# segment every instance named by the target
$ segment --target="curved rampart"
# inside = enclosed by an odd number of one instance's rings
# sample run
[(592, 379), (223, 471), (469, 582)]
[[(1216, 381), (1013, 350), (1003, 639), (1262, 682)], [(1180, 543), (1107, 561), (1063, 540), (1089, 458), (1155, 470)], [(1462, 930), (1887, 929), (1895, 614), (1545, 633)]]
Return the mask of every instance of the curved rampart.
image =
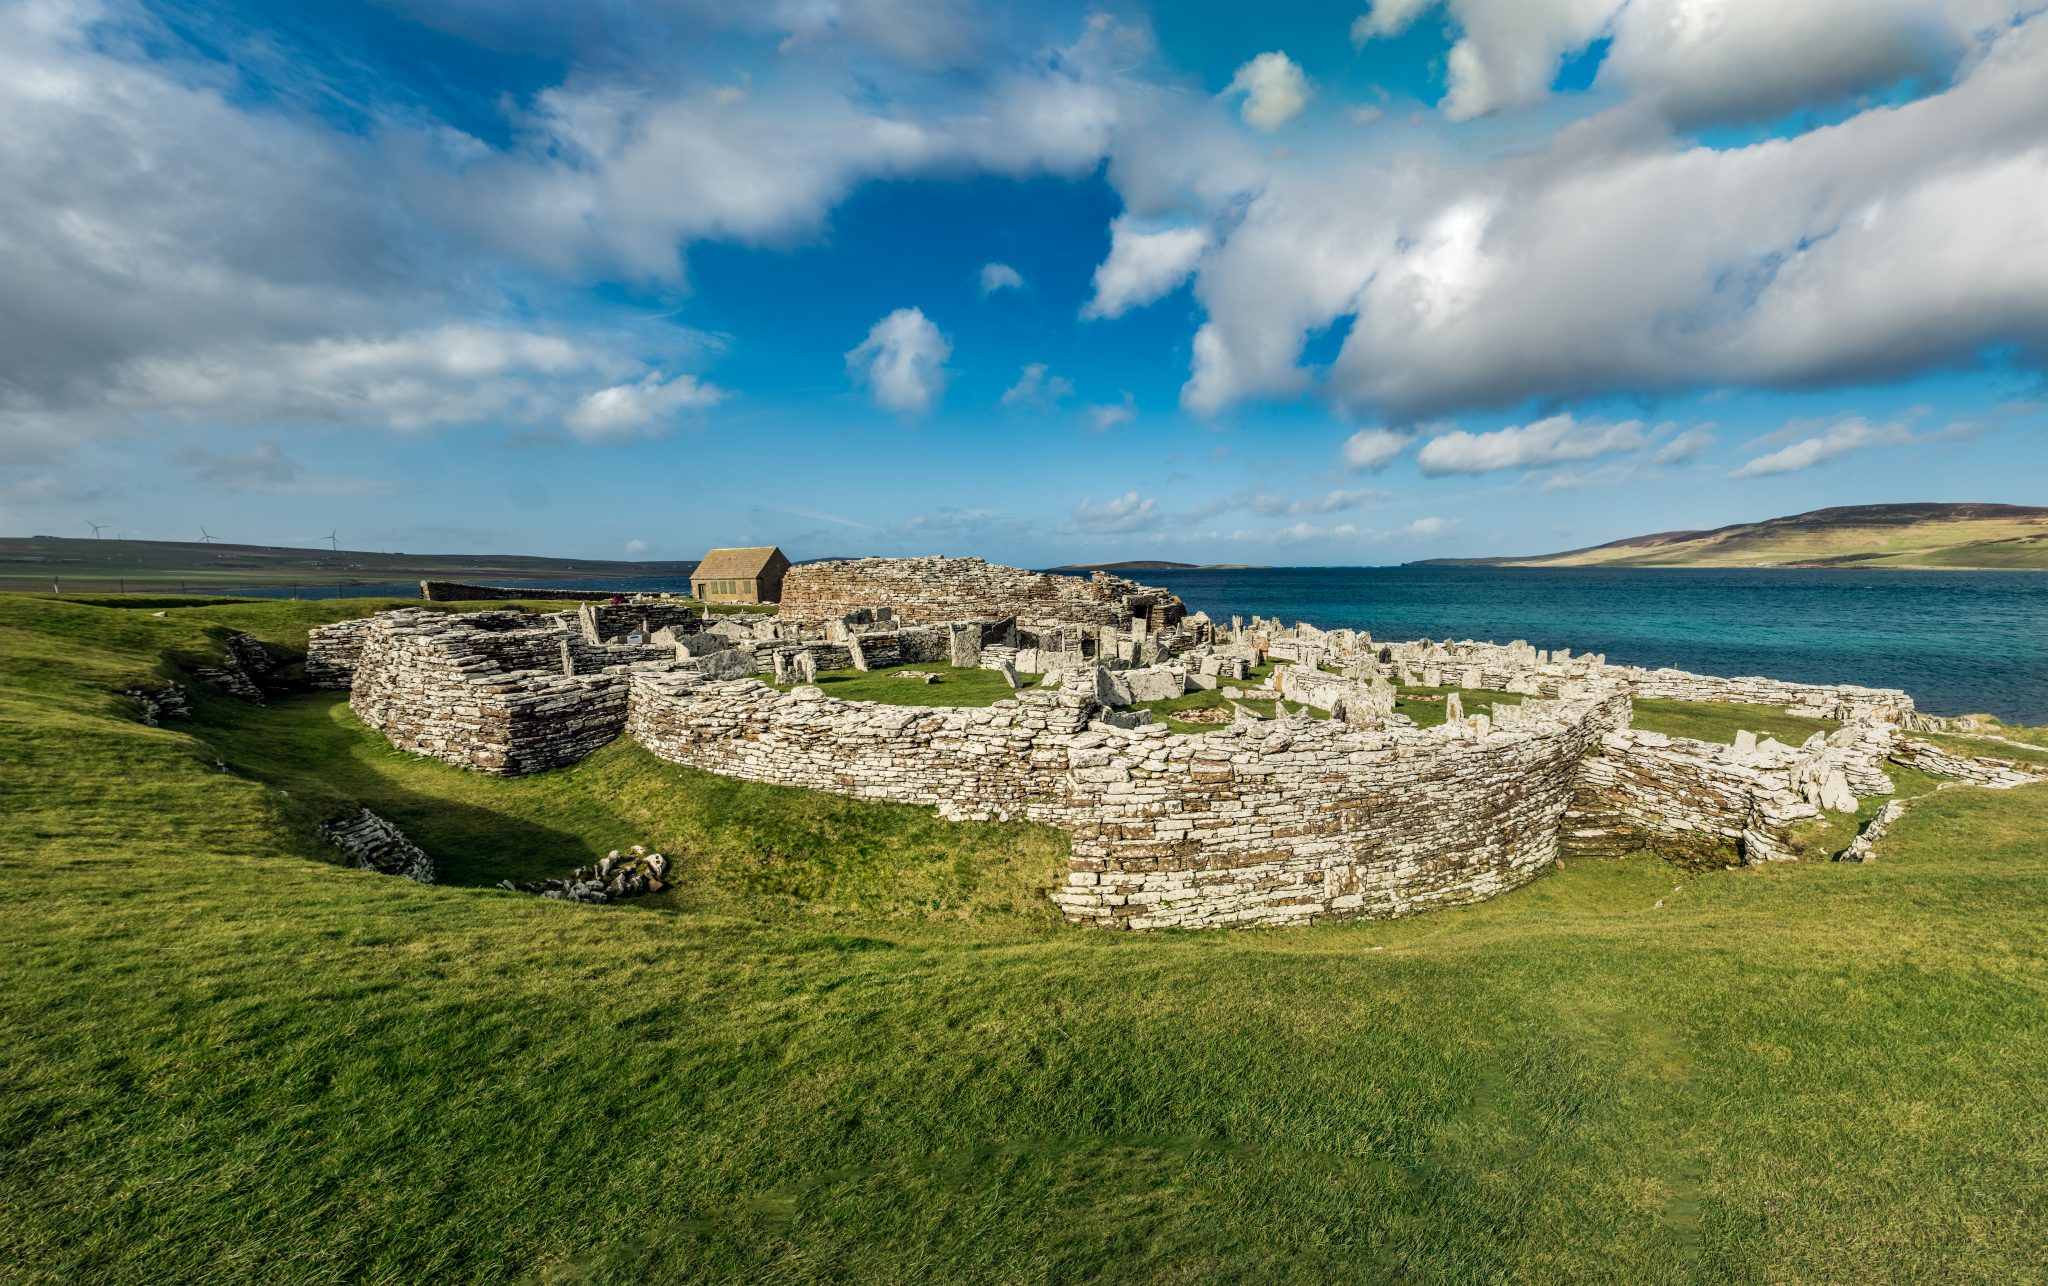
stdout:
[(725, 775), (862, 797), (925, 804), (956, 820), (1025, 816), (1061, 826), (1074, 837), (1070, 877), (1053, 898), (1071, 920), (1119, 928), (1284, 923), (1363, 916), (1393, 916), (1489, 897), (1525, 882), (1553, 860), (1579, 760), (1604, 732), (1628, 725), (1628, 699), (1613, 688), (1525, 708), (1507, 728), (1487, 729), (1482, 720), (1443, 728), (1363, 731), (1308, 719), (1243, 725), (1207, 734), (1174, 736), (1161, 724), (1122, 730), (1091, 722), (1092, 704), (1082, 692), (1031, 692), (985, 709), (926, 709), (834, 700), (811, 688), (783, 694), (752, 680), (708, 681), (686, 673), (644, 670), (633, 673), (628, 732), (658, 757)]

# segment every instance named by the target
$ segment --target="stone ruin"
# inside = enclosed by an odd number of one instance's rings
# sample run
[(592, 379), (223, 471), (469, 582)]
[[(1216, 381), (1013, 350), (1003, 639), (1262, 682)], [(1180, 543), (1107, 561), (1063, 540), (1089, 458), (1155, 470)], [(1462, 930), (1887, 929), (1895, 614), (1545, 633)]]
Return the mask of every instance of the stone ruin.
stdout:
[(870, 558), (803, 564), (791, 568), (783, 583), (779, 614), (787, 620), (818, 622), (885, 607), (899, 620), (912, 625), (1010, 617), (1055, 619), (1063, 622), (1127, 627), (1135, 616), (1160, 629), (1178, 623), (1187, 612), (1173, 593), (1098, 571), (1088, 578), (1005, 567), (976, 558), (923, 557), (919, 558)]
[[(932, 572), (973, 563), (972, 586), (1026, 585), (1034, 575), (967, 560), (869, 560), (833, 565), (813, 589), (809, 610), (846, 606), (838, 615), (735, 619), (643, 602), (542, 615), (497, 611), (455, 616), (409, 608), (314, 631), (307, 673), (350, 688), (352, 709), (402, 749), (506, 775), (563, 767), (623, 734), (660, 758), (732, 777), (931, 807), (954, 820), (1033, 819), (1063, 828), (1073, 840), (1068, 875), (1052, 898), (1070, 921), (1119, 928), (1292, 924), (1359, 916), (1393, 916), (1490, 897), (1536, 877), (1562, 850), (1617, 852), (1654, 848), (1696, 865), (1777, 861), (1798, 855), (1803, 825), (1890, 790), (1883, 763), (1946, 753), (1900, 736), (1919, 716), (1905, 692), (1610, 666), (1602, 656), (1469, 641), (1376, 641), (1367, 633), (1235, 618), (1227, 627), (1177, 608), (1163, 624), (1143, 588), (1117, 581), (1076, 618), (1016, 613), (1017, 599), (933, 587)], [(837, 701), (812, 684), (818, 672), (908, 663), (945, 663), (1043, 679), (984, 709)], [(1730, 747), (1630, 729), (1632, 696), (1753, 704), (1841, 720), (1840, 730), (1793, 747), (1746, 734)], [(1177, 736), (1138, 704), (1217, 689), (1229, 723)], [(1396, 711), (1396, 684), (1446, 688), (1444, 723), (1424, 729)], [(1522, 695), (1473, 715), (1460, 696), (1474, 689)], [(1004, 614), (915, 620), (955, 600)], [(914, 587), (917, 611), (870, 596), (896, 582)], [(1983, 777), (2033, 779), (2026, 769), (1966, 760)], [(1242, 703), (1272, 701), (1272, 719)]]

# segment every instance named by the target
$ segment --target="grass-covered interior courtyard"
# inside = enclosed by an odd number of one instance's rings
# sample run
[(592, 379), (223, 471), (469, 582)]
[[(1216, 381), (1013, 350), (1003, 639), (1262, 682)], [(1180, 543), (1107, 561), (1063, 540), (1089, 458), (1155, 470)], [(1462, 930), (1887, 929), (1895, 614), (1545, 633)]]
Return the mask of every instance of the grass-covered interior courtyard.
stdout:
[[(309, 624), (382, 605), (363, 601), (126, 608), (0, 595), (0, 1211), (0, 1262), (20, 1281), (653, 1280), (2030, 1280), (2048, 1259), (2039, 1177), (2048, 1153), (2048, 788), (1940, 790), (1897, 825), (1873, 867), (1813, 863), (1691, 876), (1655, 858), (1581, 861), (1489, 904), (1402, 921), (1266, 933), (1120, 935), (1061, 927), (1033, 891), (1061, 866), (1064, 841), (1043, 827), (945, 825), (924, 812), (723, 781), (615, 745), (565, 773), (500, 781), (394, 753), (327, 694), (252, 707), (201, 696), (192, 723), (144, 728), (119, 690), (203, 661), (231, 627), (295, 648)], [(661, 845), (685, 875), (672, 895), (619, 907), (566, 906), (483, 886), (565, 869), (630, 841)], [(437, 858), (450, 883), (428, 888), (334, 866), (312, 820), (353, 801), (392, 817)]]

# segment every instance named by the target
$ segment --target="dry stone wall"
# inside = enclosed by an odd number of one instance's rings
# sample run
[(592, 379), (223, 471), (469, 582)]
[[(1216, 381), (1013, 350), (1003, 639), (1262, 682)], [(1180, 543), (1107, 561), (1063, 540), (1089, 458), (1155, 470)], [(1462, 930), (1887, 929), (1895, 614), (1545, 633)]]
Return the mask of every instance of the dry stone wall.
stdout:
[(799, 622), (821, 622), (887, 606), (900, 621), (916, 625), (1012, 617), (1049, 618), (1078, 623), (1121, 625), (1157, 605), (1166, 608), (1164, 624), (1178, 622), (1185, 610), (1170, 592), (1099, 572), (1088, 579), (1000, 566), (979, 558), (871, 558), (807, 564), (793, 567), (784, 579), (781, 615)]
[(1621, 730), (1606, 735), (1584, 766), (1565, 827), (1576, 852), (1614, 856), (1647, 848), (1690, 865), (1722, 865), (1792, 860), (1800, 855), (1796, 829), (1829, 811), (1854, 812), (1861, 796), (1890, 795), (1894, 788), (1881, 769), (1896, 737), (1894, 726), (1869, 719), (1825, 735), (1817, 733), (1797, 748), (1743, 734), (1732, 746), (1638, 730)]
[(625, 665), (571, 675), (532, 667), (554, 657), (557, 667), (567, 643), (559, 630), (528, 626), (533, 618), (514, 613), (483, 613), (459, 617), (418, 610), (380, 614), (363, 636), (349, 705), (358, 717), (402, 749), (486, 772), (505, 775), (541, 771), (573, 763), (616, 737), (625, 724), (627, 685)]
[(1892, 752), (1892, 759), (1903, 765), (1970, 784), (2002, 789), (2048, 780), (2048, 770), (2026, 761), (1989, 756), (1976, 756), (1960, 754), (1923, 739), (1907, 737)]
[(379, 617), (371, 616), (335, 622), (313, 628), (309, 633), (304, 677), (311, 688), (322, 690), (348, 690), (352, 684), (364, 637)]
[(1611, 691), (1529, 712), (1518, 730), (1485, 735), (1484, 721), (1439, 729), (1365, 733), (1318, 721), (1294, 720), (1198, 736), (1170, 737), (1161, 725), (1122, 730), (1090, 720), (1097, 707), (1090, 689), (1030, 690), (987, 709), (931, 709), (836, 701), (809, 687), (781, 695), (753, 681), (707, 682), (683, 673), (643, 669), (633, 673), (628, 732), (662, 759), (746, 779), (927, 805), (954, 819), (1032, 818), (1062, 826), (1074, 836), (1073, 872), (1055, 898), (1070, 919), (1113, 927), (1297, 923), (1315, 919), (1397, 915), (1490, 896), (1531, 878), (1556, 856), (1558, 830), (1581, 754), (1602, 731), (1627, 723), (1627, 699)]
[(352, 867), (408, 879), (421, 883), (433, 883), (435, 873), (431, 858), (414, 844), (393, 824), (365, 808), (359, 808), (355, 813), (321, 824), (322, 837), (346, 853)]
[(782, 694), (751, 679), (706, 681), (684, 671), (635, 670), (627, 732), (660, 758), (724, 775), (859, 797), (926, 805), (952, 820), (994, 820), (1043, 815), (1043, 807), (1063, 789), (1067, 742), (1087, 726), (1091, 703), (1085, 693), (1030, 691), (987, 708), (928, 708), (835, 700), (812, 686)]
[(1281, 925), (1357, 917), (1384, 918), (1482, 900), (1531, 880), (1557, 858), (1559, 829), (1581, 758), (1594, 739), (1629, 720), (1627, 697), (1611, 690), (1525, 712), (1525, 725), (1511, 732), (1491, 731), (1480, 721), (1426, 730), (1359, 731), (1328, 722), (1293, 719), (1179, 738), (1154, 725), (1119, 734), (1100, 729), (1073, 745), (1067, 827), (1073, 835), (1072, 873), (1054, 899), (1073, 921), (1125, 928)]

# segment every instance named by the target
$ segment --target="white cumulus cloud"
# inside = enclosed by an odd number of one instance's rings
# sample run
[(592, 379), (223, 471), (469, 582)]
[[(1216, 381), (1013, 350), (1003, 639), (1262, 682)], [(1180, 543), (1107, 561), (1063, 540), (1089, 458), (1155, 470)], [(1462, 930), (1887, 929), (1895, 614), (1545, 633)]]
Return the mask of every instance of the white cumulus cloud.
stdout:
[(1241, 118), (1256, 129), (1271, 132), (1300, 113), (1305, 106), (1310, 90), (1303, 70), (1282, 51), (1261, 53), (1238, 68), (1224, 95), (1245, 94), (1240, 110)]
[(1345, 465), (1354, 472), (1377, 472), (1393, 462), (1406, 448), (1412, 439), (1412, 434), (1381, 428), (1371, 428), (1358, 430), (1345, 441), (1342, 452)]
[(1017, 381), (1002, 394), (999, 400), (1002, 406), (1015, 409), (1048, 409), (1074, 393), (1074, 386), (1068, 378), (1052, 373), (1046, 363), (1030, 363), (1022, 367)]
[(1082, 500), (1076, 507), (1073, 518), (1060, 525), (1059, 531), (1069, 534), (1116, 534), (1152, 529), (1159, 525), (1161, 518), (1155, 498), (1142, 496), (1134, 490), (1099, 504), (1091, 498)]
[(984, 265), (979, 272), (980, 293), (985, 296), (1007, 289), (1020, 289), (1024, 284), (1022, 276), (1011, 266), (998, 262), (991, 262)]
[(1194, 270), (1210, 240), (1207, 230), (1196, 227), (1168, 227), (1148, 231), (1126, 214), (1111, 223), (1112, 245), (1107, 259), (1094, 271), (1094, 294), (1081, 315), (1087, 318), (1114, 318), (1135, 307), (1154, 302), (1181, 284)]
[(907, 415), (927, 413), (942, 394), (948, 377), (945, 364), (951, 353), (951, 343), (918, 307), (896, 309), (876, 323), (863, 342), (845, 355), (849, 370), (858, 382), (864, 383), (879, 406)]
[(1772, 452), (1753, 458), (1730, 474), (1735, 478), (1760, 477), (1801, 471), (1871, 447), (1902, 444), (1913, 440), (1909, 427), (1899, 422), (1874, 424), (1862, 417), (1850, 417), (1839, 421), (1822, 431), (1800, 439)]
[(1608, 454), (1640, 448), (1645, 440), (1639, 420), (1613, 424), (1581, 423), (1568, 414), (1558, 414), (1524, 425), (1477, 434), (1461, 430), (1441, 434), (1425, 444), (1417, 458), (1423, 472), (1434, 475), (1487, 472), (1585, 460)]
[(725, 399), (727, 392), (684, 373), (665, 379), (653, 371), (639, 381), (615, 385), (592, 392), (580, 399), (564, 418), (564, 424), (579, 440), (602, 441), (660, 432), (680, 412), (705, 409)]
[(1132, 421), (1136, 415), (1135, 395), (1125, 391), (1120, 402), (1103, 404), (1091, 404), (1086, 409), (1087, 426), (1092, 432), (1101, 433)]

